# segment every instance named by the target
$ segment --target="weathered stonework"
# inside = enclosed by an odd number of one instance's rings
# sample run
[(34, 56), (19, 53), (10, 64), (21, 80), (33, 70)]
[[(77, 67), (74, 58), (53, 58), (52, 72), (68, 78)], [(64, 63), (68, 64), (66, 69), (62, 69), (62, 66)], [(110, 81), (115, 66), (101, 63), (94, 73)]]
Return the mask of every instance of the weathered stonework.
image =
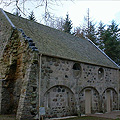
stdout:
[[(41, 97), (40, 104), (45, 107), (46, 113), (46, 117), (58, 117), (63, 116), (76, 115), (85, 114), (85, 93), (88, 88), (91, 92), (92, 101), (91, 106), (91, 113), (100, 112), (107, 112), (106, 108), (107, 104), (106, 92), (109, 90), (111, 95), (111, 103), (110, 101), (111, 110), (117, 110), (118, 106), (118, 74), (118, 70), (82, 63), (77, 62), (81, 67), (78, 71), (74, 69), (78, 69), (73, 67), (76, 63), (76, 62), (57, 58), (52, 57), (42, 56), (41, 69), (41, 86), (40, 91)], [(37, 52), (33, 52), (26, 48), (27, 44), (22, 44), (25, 51), (25, 47), (27, 52), (19, 52), (23, 50), (17, 50), (17, 57), (15, 57), (17, 62), (15, 64), (16, 68), (12, 75), (14, 75), (15, 82), (10, 86), (10, 82), (3, 82), (2, 95), (1, 109), (3, 114), (8, 113), (17, 114), (17, 118), (22, 119), (28, 119), (35, 118), (38, 114), (39, 109), (38, 100), (38, 96), (39, 72), (39, 56)], [(101, 68), (105, 71), (102, 77), (99, 77), (99, 68)], [(10, 91), (6, 91), (5, 85), (7, 88), (7, 84), (11, 90), (11, 94), (13, 98), (8, 95)], [(7, 110), (3, 107), (7, 104)], [(11, 57), (10, 58), (6, 60), (10, 61)], [(10, 105), (14, 108), (12, 110)], [(8, 110), (9, 109), (12, 111), (8, 112)], [(14, 97), (14, 101), (12, 101), (13, 99)], [(5, 103), (11, 103), (10, 104)], [(17, 103), (15, 104), (12, 103)]]
[[(28, 43), (22, 38), (21, 33), (16, 30), (15, 29), (10, 39), (8, 44), (5, 48), (4, 52), (3, 57), (0, 62), (1, 78), (3, 80), (1, 83), (2, 86), (1, 87), (0, 99), (1, 105), (1, 114), (17, 114), (17, 116), (19, 119), (26, 118), (32, 118), (37, 114), (38, 114), (38, 105), (38, 92), (37, 94), (38, 88), (38, 71), (39, 73), (38, 64), (38, 53), (33, 51), (28, 47)], [(33, 105), (33, 103), (35, 100), (35, 105)]]
[[(41, 92), (41, 98), (45, 97), (44, 98), (45, 100), (41, 99), (41, 104), (46, 107), (47, 115), (49, 117), (56, 117), (60, 114), (61, 116), (65, 116), (65, 114), (61, 112), (65, 109), (61, 104), (60, 106), (60, 100), (58, 104), (58, 100), (57, 96), (61, 96), (61, 93), (64, 94), (64, 99), (68, 101), (66, 101), (64, 106), (67, 106), (70, 101), (70, 97), (69, 100), (68, 100), (67, 93), (72, 94), (69, 96), (74, 96), (73, 98), (75, 99), (74, 106), (71, 107), (74, 108), (74, 112), (71, 113), (76, 114), (79, 113), (76, 106), (79, 106), (80, 113), (83, 114), (85, 113), (85, 90), (90, 89), (92, 96), (91, 111), (92, 113), (99, 112), (107, 112), (106, 107), (106, 100), (107, 98), (103, 95), (105, 95), (107, 90), (110, 90), (111, 98), (111, 110), (119, 109), (118, 108), (118, 70), (102, 67), (104, 71), (104, 73), (103, 78), (99, 78), (98, 72), (99, 68), (101, 68), (100, 66), (91, 65), (83, 63), (79, 63), (81, 67), (81, 71), (80, 74), (82, 75), (74, 76), (76, 71), (78, 75), (78, 70), (74, 70), (73, 67), (76, 62), (50, 57), (46, 56), (42, 57), (42, 69)], [(61, 88), (60, 87), (65, 89), (65, 90), (70, 92), (66, 93), (62, 92), (62, 90), (58, 91), (57, 89)], [(66, 107), (66, 111), (68, 111), (70, 106), (69, 105), (67, 109)], [(53, 112), (50, 112), (50, 109), (52, 109)], [(49, 105), (53, 103), (54, 101), (54, 105)], [(71, 114), (70, 110), (68, 115)], [(49, 102), (46, 102), (48, 98)], [(58, 112), (56, 115), (56, 111)], [(60, 113), (57, 111), (61, 111)]]
[[(2, 95), (1, 102), (1, 113), (7, 113), (16, 114), (17, 107), (18, 105), (19, 99), (21, 87), (22, 82), (21, 84), (22, 77), (21, 72), (22, 68), (20, 67), (22, 67), (21, 62), (21, 55), (17, 53), (18, 49), (20, 46), (20, 42), (19, 40), (17, 31), (14, 31), (10, 39), (8, 44), (10, 44), (5, 47), (5, 48), (4, 52), (3, 57), (1, 60), (1, 67), (2, 71), (1, 73), (1, 77), (4, 81), (3, 80), (2, 84), (1, 97)], [(6, 106), (8, 107), (5, 107)]]
[(23, 82), (21, 92), (19, 103), (19, 105), (17, 113), (17, 118), (21, 119), (25, 118), (23, 119), (32, 119), (37, 115), (38, 115), (39, 106), (38, 105), (38, 80), (39, 74), (38, 76), (39, 71), (38, 64), (38, 60), (37, 62), (34, 56), (36, 56), (37, 53), (34, 53), (33, 56), (28, 56), (32, 58), (30, 65), (28, 65), (27, 72), (26, 70), (25, 76), (23, 80)]
[[(94, 113), (99, 112), (109, 112), (113, 110), (118, 110), (120, 107), (120, 74), (118, 66), (110, 61), (106, 58), (102, 56), (105, 59), (110, 63), (108, 65), (106, 62), (104, 66), (103, 61), (99, 64), (93, 64), (94, 62), (93, 60), (91, 64), (83, 61), (81, 62), (76, 59), (72, 58), (68, 59), (69, 55), (65, 58), (59, 56), (63, 53), (61, 52), (60, 51), (58, 56), (54, 56), (56, 54), (54, 49), (51, 47), (59, 48), (62, 52), (61, 46), (57, 46), (50, 46), (47, 50), (42, 46), (47, 45), (46, 38), (44, 31), (40, 31), (43, 36), (39, 38), (43, 43), (37, 40), (37, 44), (44, 49), (42, 52), (37, 48), (35, 43), (30, 37), (26, 36), (26, 28), (25, 32), (20, 28), (11, 28), (8, 21), (6, 23), (3, 14), (0, 19), (0, 49), (1, 53), (0, 60), (0, 114), (15, 114), (17, 119), (22, 120), (38, 119), (39, 113), (39, 108), (44, 106), (45, 110), (45, 117), (51, 118), (52, 117), (59, 117), (77, 115)], [(77, 53), (69, 49), (69, 53), (74, 53), (73, 56), (76, 57)], [(92, 43), (87, 43), (86, 52), (88, 47), (91, 51), (92, 48), (88, 46)], [(61, 45), (67, 50), (67, 48), (63, 43), (58, 42)], [(66, 37), (61, 32), (59, 36), (63, 35), (65, 39)], [(50, 29), (46, 29), (46, 27), (40, 26), (44, 28), (50, 32)], [(72, 43), (73, 36), (71, 36), (70, 40)], [(35, 32), (33, 32), (31, 36), (34, 36)], [(52, 41), (48, 41), (50, 45)], [(36, 31), (37, 33), (39, 28), (37, 28)], [(79, 40), (75, 38), (76, 42)], [(85, 44), (84, 40), (82, 44)], [(52, 54), (46, 54), (50, 52)], [(112, 67), (108, 66), (111, 64)], [(55, 31), (53, 29), (53, 34)], [(39, 35), (35, 37), (36, 39)], [(53, 56), (52, 52), (55, 54)], [(32, 30), (28, 30), (29, 32)], [(82, 46), (82, 45), (78, 42)]]

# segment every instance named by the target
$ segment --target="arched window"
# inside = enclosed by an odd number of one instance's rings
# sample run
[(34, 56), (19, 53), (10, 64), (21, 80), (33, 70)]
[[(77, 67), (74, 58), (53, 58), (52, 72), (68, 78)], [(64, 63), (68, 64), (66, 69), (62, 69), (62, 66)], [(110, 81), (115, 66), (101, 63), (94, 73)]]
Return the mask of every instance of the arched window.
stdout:
[(98, 78), (102, 80), (104, 76), (104, 72), (103, 68), (99, 68), (98, 71)]
[(81, 69), (81, 67), (79, 63), (75, 63), (73, 66), (73, 76), (76, 77), (80, 77), (82, 72)]
[(81, 67), (79, 63), (75, 63), (73, 66), (73, 70), (81, 70)]

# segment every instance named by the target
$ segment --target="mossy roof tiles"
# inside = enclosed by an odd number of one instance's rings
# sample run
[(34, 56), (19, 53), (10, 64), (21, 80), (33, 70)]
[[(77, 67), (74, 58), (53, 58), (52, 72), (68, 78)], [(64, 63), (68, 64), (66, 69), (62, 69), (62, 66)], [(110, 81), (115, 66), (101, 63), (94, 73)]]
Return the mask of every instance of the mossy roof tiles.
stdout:
[(34, 42), (40, 53), (47, 55), (54, 56), (71, 60), (73, 60), (81, 62), (93, 64), (103, 66), (114, 68), (118, 68), (118, 66), (109, 59), (92, 44), (92, 43), (85, 39), (79, 38), (69, 34), (63, 32), (49, 27), (43, 25), (36, 22), (30, 21), (26, 19), (19, 17), (13, 15), (9, 13), (7, 13), (8, 16), (13, 23), (17, 28), (22, 28), (26, 35), (33, 39)]

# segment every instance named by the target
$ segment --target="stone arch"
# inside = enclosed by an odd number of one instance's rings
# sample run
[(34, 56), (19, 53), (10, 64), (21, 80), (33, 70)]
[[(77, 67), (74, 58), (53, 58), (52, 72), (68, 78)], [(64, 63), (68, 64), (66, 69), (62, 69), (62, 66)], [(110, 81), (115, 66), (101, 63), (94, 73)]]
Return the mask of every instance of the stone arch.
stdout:
[(114, 88), (110, 87), (106, 89), (105, 89), (103, 93), (102, 94), (102, 108), (103, 112), (109, 112), (115, 110), (117, 110), (118, 106), (118, 94), (116, 90)]
[(44, 105), (46, 109), (46, 116), (49, 117), (60, 117), (72, 115), (75, 115), (76, 112), (75, 107), (75, 99), (74, 94), (68, 87), (60, 85), (55, 85), (57, 86), (54, 86), (49, 89), (48, 90), (44, 95)]
[(82, 92), (84, 90), (88, 88), (89, 90), (89, 88), (92, 89), (93, 89), (99, 94), (98, 90), (94, 87), (92, 86), (87, 86), (83, 88), (79, 91)]
[(75, 93), (75, 92), (71, 87), (71, 90), (68, 84), (65, 84), (67, 85), (53, 83), (53, 84), (49, 86), (47, 90), (43, 93), (44, 95), (52, 88), (56, 86), (62, 86), (68, 88), (74, 95)]
[[(100, 104), (99, 105), (100, 100), (99, 93), (95, 87), (90, 86), (88, 87), (84, 87), (79, 93), (79, 102), (81, 113), (85, 114), (96, 113), (94, 112), (99, 112)], [(88, 102), (89, 105), (87, 105)], [(89, 109), (88, 111), (86, 110)]]
[(109, 87), (105, 89), (102, 94), (102, 96), (104, 92), (108, 90), (112, 90), (117, 94), (118, 94), (116, 90), (114, 89), (115, 88)]

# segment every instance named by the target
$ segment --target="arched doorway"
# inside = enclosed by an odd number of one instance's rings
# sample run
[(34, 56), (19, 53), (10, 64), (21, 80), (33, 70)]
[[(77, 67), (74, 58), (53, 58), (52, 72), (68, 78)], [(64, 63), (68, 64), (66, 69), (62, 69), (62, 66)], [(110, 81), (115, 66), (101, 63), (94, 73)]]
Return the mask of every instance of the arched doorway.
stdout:
[(113, 110), (117, 110), (118, 102), (118, 96), (116, 91), (112, 88), (108, 88), (103, 92), (102, 97), (102, 102), (103, 100), (102, 105), (103, 112), (109, 112)]
[(89, 114), (94, 113), (99, 111), (99, 106), (100, 108), (99, 102), (100, 100), (98, 91), (94, 88), (92, 87), (86, 87), (80, 91), (79, 96), (79, 101), (80, 109), (82, 114)]
[(44, 98), (44, 105), (46, 109), (46, 113), (47, 117), (61, 117), (70, 115), (74, 115), (75, 113), (75, 101), (73, 92), (68, 88), (67, 87), (58, 85), (59, 86), (55, 86), (48, 90), (45, 95)]
[(92, 96), (91, 89), (86, 89), (85, 92), (85, 114), (91, 114), (92, 100)]

